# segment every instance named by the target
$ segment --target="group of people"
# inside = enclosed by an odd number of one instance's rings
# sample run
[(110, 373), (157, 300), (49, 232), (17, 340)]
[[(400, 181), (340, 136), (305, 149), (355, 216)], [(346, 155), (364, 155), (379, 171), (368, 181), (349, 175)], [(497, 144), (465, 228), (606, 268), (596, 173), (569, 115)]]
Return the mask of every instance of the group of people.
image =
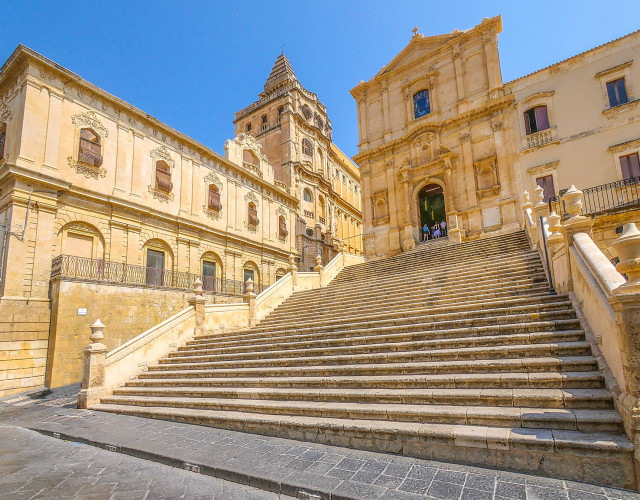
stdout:
[(430, 227), (426, 222), (422, 229), (422, 241), (426, 241), (431, 239), (435, 239), (447, 236), (447, 226), (446, 221), (439, 222), (441, 223), (436, 222)]

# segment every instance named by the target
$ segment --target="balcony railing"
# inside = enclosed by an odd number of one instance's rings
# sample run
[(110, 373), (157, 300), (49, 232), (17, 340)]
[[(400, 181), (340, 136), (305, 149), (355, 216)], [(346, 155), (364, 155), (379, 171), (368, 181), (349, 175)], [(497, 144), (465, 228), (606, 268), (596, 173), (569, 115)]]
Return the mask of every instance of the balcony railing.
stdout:
[[(60, 255), (52, 260), (51, 280), (65, 279), (80, 281), (97, 282), (138, 286), (187, 290), (192, 290), (195, 279), (200, 279), (203, 283), (203, 289), (205, 293), (237, 295), (242, 295), (245, 291), (245, 283), (241, 281), (225, 279), (185, 272), (179, 272), (162, 269), (67, 255)], [(270, 285), (254, 283), (254, 293), (259, 294)]]
[[(581, 215), (593, 215), (609, 211), (630, 209), (640, 207), (640, 177), (633, 177), (628, 179), (583, 189), (583, 204)], [(549, 209), (562, 216), (566, 215), (563, 203), (560, 197), (554, 197), (549, 199)]]
[(326, 224), (326, 220), (325, 218), (321, 216), (320, 218), (319, 216), (319, 222), (322, 224)]
[(541, 146), (546, 144), (552, 142), (553, 138), (553, 128), (549, 128), (538, 132), (536, 132), (526, 136), (527, 140), (527, 144), (528, 148), (532, 148)]

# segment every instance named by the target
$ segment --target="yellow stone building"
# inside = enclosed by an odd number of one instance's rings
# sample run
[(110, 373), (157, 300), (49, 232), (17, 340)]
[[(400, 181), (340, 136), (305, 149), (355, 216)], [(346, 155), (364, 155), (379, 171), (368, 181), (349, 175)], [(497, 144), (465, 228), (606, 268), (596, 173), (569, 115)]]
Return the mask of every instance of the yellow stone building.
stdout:
[[(331, 224), (336, 222), (341, 239), (356, 249), (358, 212), (357, 169), (330, 141), (330, 127), (324, 113), (325, 128), (309, 127), (308, 133), (316, 134), (314, 154), (323, 155), (323, 165), (349, 175), (350, 192), (318, 170), (321, 161), (294, 157), (293, 178), (309, 175), (309, 182), (293, 185), (283, 177), (280, 160), (272, 162), (270, 149), (261, 145), (252, 133), (242, 133), (226, 142), (224, 157), (29, 49), (19, 45), (0, 72), (0, 212), (3, 223), (0, 270), (0, 395), (43, 385), (54, 387), (81, 380), (81, 350), (86, 344), (86, 328), (97, 316), (110, 323), (109, 348), (114, 348), (184, 308), (194, 281), (201, 278), (208, 302), (241, 302), (245, 281), (253, 279), (257, 293), (287, 272), (290, 254), (300, 257), (295, 230), (306, 211), (314, 212), (307, 224), (316, 232), (317, 223), (332, 235)], [(324, 109), (314, 95), (300, 88), (315, 110)], [(300, 190), (313, 190), (314, 205), (301, 201)], [(292, 100), (285, 119), (294, 123)], [(327, 239), (327, 253), (336, 240)], [(319, 210), (324, 196), (325, 212)]]
[(315, 94), (305, 89), (298, 80), (287, 57), (283, 53), (276, 60), (258, 100), (235, 114), (235, 134), (254, 134), (275, 173), (276, 184), (290, 192), (300, 203), (301, 208), (296, 227), (297, 248), (301, 255), (301, 269), (310, 270), (315, 264), (315, 256), (323, 254), (323, 263), (327, 264), (333, 247), (344, 245), (349, 252), (362, 253), (362, 226), (360, 178), (358, 167), (332, 142), (332, 126), (325, 107)]
[[(362, 82), (351, 91), (358, 105), (359, 153), (353, 158), (360, 166), (363, 188), (364, 244), (366, 258), (383, 257), (413, 248), (423, 237), (423, 229), (445, 221), (449, 238), (459, 240), (472, 239), (518, 227), (523, 223), (520, 207), (525, 188), (530, 194), (539, 183), (546, 191), (545, 201), (563, 192), (573, 184), (585, 190), (585, 203), (592, 202), (593, 210), (585, 206), (585, 213), (598, 216), (594, 236), (604, 250), (625, 222), (640, 220), (638, 211), (640, 172), (637, 155), (640, 148), (640, 116), (634, 91), (640, 77), (640, 70), (633, 61), (638, 57), (640, 34), (636, 32), (506, 84), (501, 77), (497, 38), (502, 29), (501, 17), (494, 17), (466, 31), (455, 30), (449, 34), (425, 37), (415, 31), (410, 43), (369, 81)], [(599, 201), (599, 196), (618, 200), (609, 204)]]

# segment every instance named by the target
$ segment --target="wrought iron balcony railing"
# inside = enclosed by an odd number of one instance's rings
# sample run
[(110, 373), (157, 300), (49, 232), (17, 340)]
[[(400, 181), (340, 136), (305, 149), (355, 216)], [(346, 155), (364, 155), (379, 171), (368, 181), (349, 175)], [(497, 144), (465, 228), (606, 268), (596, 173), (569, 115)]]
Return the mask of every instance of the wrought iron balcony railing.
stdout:
[[(605, 212), (637, 208), (640, 208), (640, 177), (632, 177), (632, 178), (583, 189), (583, 204), (581, 215), (594, 215)], [(550, 210), (562, 216), (566, 215), (563, 203), (560, 195), (552, 198), (548, 201)], [(562, 190), (560, 194), (564, 194)]]
[[(225, 279), (185, 272), (178, 272), (169, 270), (80, 257), (69, 255), (61, 255), (52, 259), (51, 280), (66, 279), (70, 280), (107, 283), (160, 288), (191, 290), (196, 279), (200, 279), (203, 283), (203, 289), (205, 293), (216, 293), (234, 295), (242, 295), (245, 291), (245, 283), (241, 281)], [(254, 293), (259, 294), (270, 285), (254, 283)]]

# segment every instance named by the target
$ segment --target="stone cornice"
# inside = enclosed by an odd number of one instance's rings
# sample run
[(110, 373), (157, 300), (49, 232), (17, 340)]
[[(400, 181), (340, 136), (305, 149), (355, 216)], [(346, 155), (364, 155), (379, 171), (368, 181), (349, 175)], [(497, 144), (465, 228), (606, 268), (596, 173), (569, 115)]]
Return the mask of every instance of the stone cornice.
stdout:
[(361, 164), (367, 161), (371, 161), (376, 158), (387, 153), (392, 152), (397, 148), (402, 146), (410, 142), (416, 137), (424, 132), (431, 131), (441, 133), (443, 130), (452, 128), (461, 123), (468, 123), (479, 118), (488, 117), (492, 114), (507, 107), (512, 105), (515, 99), (514, 95), (508, 95), (491, 101), (482, 107), (474, 109), (445, 120), (441, 121), (428, 122), (413, 129), (400, 138), (377, 147), (371, 150), (364, 151), (354, 156), (353, 159), (356, 163)]
[(616, 153), (622, 152), (640, 147), (640, 138), (632, 140), (623, 142), (624, 143), (617, 144), (609, 147), (608, 149), (613, 152)]
[(383, 86), (387, 84), (389, 80), (394, 78), (406, 71), (429, 61), (449, 54), (453, 48), (467, 42), (473, 37), (478, 36), (480, 41), (484, 43), (481, 36), (495, 28), (499, 33), (502, 25), (500, 16), (496, 16), (481, 23), (465, 32), (461, 32), (455, 37), (445, 42), (431, 51), (418, 58), (401, 65), (387, 72), (380, 72), (369, 81), (360, 83), (350, 91), (352, 95), (356, 100), (366, 94), (366, 92), (379, 86)]

